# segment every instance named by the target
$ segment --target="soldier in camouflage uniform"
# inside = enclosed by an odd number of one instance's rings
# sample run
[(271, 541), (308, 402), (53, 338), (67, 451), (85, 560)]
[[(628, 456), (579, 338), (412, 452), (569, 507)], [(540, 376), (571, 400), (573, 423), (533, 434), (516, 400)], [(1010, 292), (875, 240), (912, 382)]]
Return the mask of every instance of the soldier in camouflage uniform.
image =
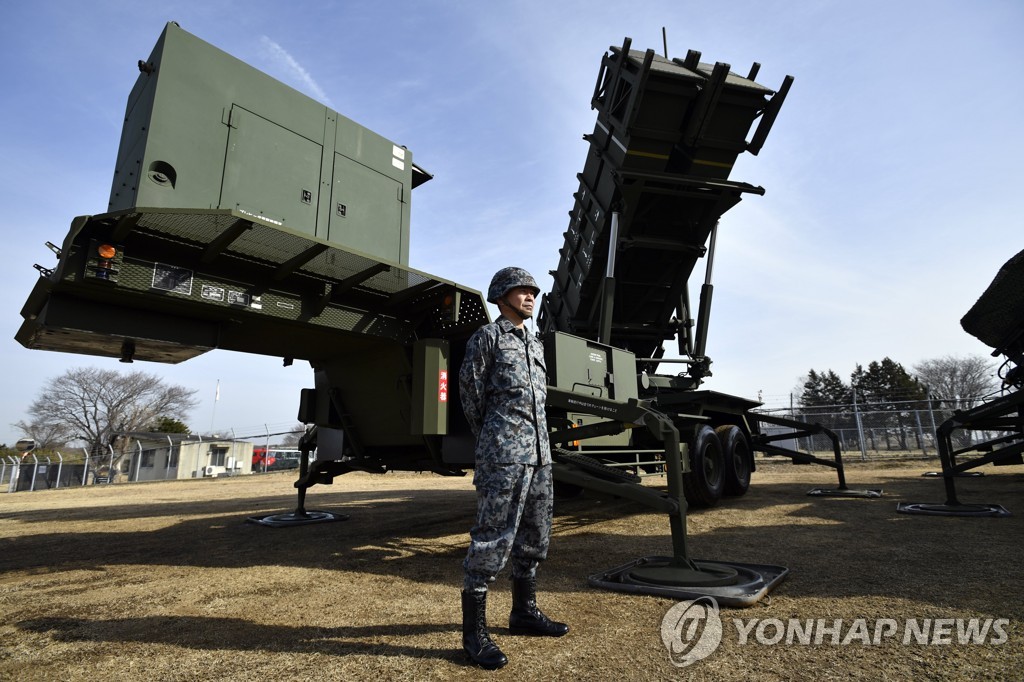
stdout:
[(469, 341), (459, 377), (463, 408), (476, 439), (474, 484), (477, 490), (478, 506), (476, 525), (470, 530), (471, 542), (464, 564), (463, 611), (463, 646), (469, 658), (486, 669), (501, 668), (508, 660), (490, 638), (486, 626), (487, 586), (511, 558), (512, 567), (513, 605), (509, 623), (511, 633), (560, 637), (568, 632), (568, 626), (550, 620), (536, 606), (535, 581), (538, 563), (546, 558), (551, 526), (553, 502), (550, 448), (545, 414), (546, 378), (543, 349), (536, 337), (525, 329), (524, 322), (531, 317), (539, 288), (530, 273), (510, 266), (497, 272), (489, 285), (487, 299), (498, 306), (501, 316), (494, 322), (479, 329)]

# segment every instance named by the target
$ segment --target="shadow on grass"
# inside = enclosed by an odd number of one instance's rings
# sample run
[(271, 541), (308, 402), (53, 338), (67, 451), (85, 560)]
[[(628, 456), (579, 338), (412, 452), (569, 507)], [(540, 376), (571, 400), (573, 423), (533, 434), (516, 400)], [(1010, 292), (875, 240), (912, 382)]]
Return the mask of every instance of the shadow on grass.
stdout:
[(98, 642), (160, 644), (195, 649), (247, 651), (341, 656), (357, 654), (445, 659), (457, 662), (464, 658), (461, 649), (400, 646), (370, 640), (386, 637), (397, 638), (436, 633), (444, 633), (457, 641), (459, 628), (456, 624), (408, 624), (326, 627), (264, 625), (237, 618), (181, 616), (153, 616), (145, 617), (94, 620), (75, 618), (41, 618), (22, 621), (16, 624), (22, 630), (48, 635), (57, 641), (72, 642)]
[[(881, 595), (992, 609), (992, 584), (1015, 585), (1024, 554), (1020, 540), (1024, 517), (1024, 491), (1019, 474), (998, 472), (957, 482), (962, 501), (1000, 502), (1017, 513), (1006, 519), (918, 517), (895, 513), (897, 501), (942, 501), (942, 480), (874, 469), (871, 486), (885, 488), (885, 497), (878, 500), (810, 498), (808, 483), (757, 481), (746, 496), (725, 501), (722, 509), (698, 510), (689, 515), (689, 558), (780, 565), (790, 568), (790, 576), (777, 592), (797, 597), (836, 597), (852, 595)], [(476, 502), (473, 489), (419, 489), (320, 493), (308, 507), (350, 514), (347, 521), (289, 528), (268, 528), (244, 522), (247, 516), (291, 510), (294, 501), (278, 495), (210, 501), (161, 503), (74, 510), (76, 520), (109, 521), (118, 529), (62, 532), (60, 514), (25, 515), (34, 533), (0, 539), (0, 570), (46, 573), (68, 570), (104, 571), (119, 564), (237, 568), (284, 566), (326, 570), (386, 575), (420, 583), (457, 585)], [(558, 503), (550, 558), (544, 565), (545, 589), (568, 592), (586, 587), (586, 576), (644, 556), (672, 553), (667, 517), (624, 500), (596, 500), (584, 497)], [(131, 519), (164, 519), (169, 523), (155, 530), (124, 529)]]

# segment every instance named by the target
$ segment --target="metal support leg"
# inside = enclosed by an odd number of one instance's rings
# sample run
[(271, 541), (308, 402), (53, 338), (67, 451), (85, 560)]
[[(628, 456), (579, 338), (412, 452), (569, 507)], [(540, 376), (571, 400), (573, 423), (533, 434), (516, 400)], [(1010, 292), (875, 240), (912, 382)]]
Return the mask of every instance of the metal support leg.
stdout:
[[(781, 417), (759, 414), (758, 421), (794, 429), (794, 433), (787, 433), (771, 435), (757, 434), (753, 439), (753, 448), (770, 455), (779, 455), (788, 457), (796, 464), (817, 464), (836, 469), (838, 482), (838, 488), (815, 488), (808, 492), (809, 496), (826, 497), (852, 497), (874, 499), (882, 496), (882, 489), (851, 489), (847, 486), (843, 461), (838, 436), (832, 431), (820, 425)], [(820, 435), (827, 437), (831, 441), (834, 457), (832, 461), (816, 457), (810, 454), (773, 445), (774, 441), (797, 439), (804, 436)]]
[(294, 512), (290, 513), (269, 515), (260, 517), (249, 517), (247, 521), (261, 525), (273, 527), (289, 527), (307, 525), (326, 522), (347, 520), (350, 516), (333, 512), (319, 511), (306, 511), (305, 506), (306, 492), (309, 486), (299, 484), (307, 479), (309, 472), (309, 457), (316, 447), (316, 433), (315, 429), (302, 436), (299, 447), (301, 453), (299, 471), (299, 478), (296, 484), (297, 492), (297, 506)]
[(670, 514), (673, 557), (656, 556), (641, 558), (624, 565), (589, 577), (589, 584), (616, 591), (664, 596), (679, 599), (688, 599), (710, 595), (723, 605), (739, 607), (749, 606), (757, 602), (784, 580), (789, 570), (780, 566), (714, 561), (693, 560), (689, 557), (686, 542), (686, 521), (687, 505), (683, 491), (684, 458), (689, 456), (687, 448), (681, 445), (678, 429), (667, 416), (650, 413), (646, 421), (649, 430), (664, 443), (666, 470), (670, 498), (678, 502), (677, 510)]
[(1000, 505), (987, 503), (977, 504), (964, 504), (959, 501), (955, 485), (955, 477), (964, 475), (968, 470), (983, 464), (1018, 457), (1024, 447), (1019, 441), (1020, 427), (1012, 428), (1012, 422), (999, 422), (1000, 427), (1010, 426), (1011, 435), (995, 439), (985, 444), (992, 449), (989, 453), (960, 465), (956, 464), (956, 451), (953, 445), (952, 436), (955, 430), (977, 428), (994, 425), (993, 421), (1008, 415), (1018, 414), (1024, 401), (1024, 393), (1018, 391), (971, 410), (957, 413), (937, 427), (936, 436), (946, 497), (945, 503), (901, 503), (896, 506), (898, 512), (907, 514), (941, 516), (994, 517), (1010, 516), (1010, 512)]

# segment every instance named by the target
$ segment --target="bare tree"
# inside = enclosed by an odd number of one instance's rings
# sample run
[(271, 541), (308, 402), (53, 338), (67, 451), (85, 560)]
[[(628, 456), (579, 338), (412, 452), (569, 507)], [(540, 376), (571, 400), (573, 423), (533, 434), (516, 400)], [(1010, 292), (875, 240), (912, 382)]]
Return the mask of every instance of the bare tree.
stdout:
[(116, 448), (124, 433), (148, 429), (161, 418), (185, 418), (188, 412), (196, 406), (195, 391), (179, 386), (167, 385), (157, 376), (138, 371), (125, 374), (112, 370), (89, 367), (72, 369), (57, 377), (49, 379), (28, 409), (31, 424), (48, 424), (59, 425), (64, 429), (68, 439), (83, 440), (92, 454), (107, 454), (108, 446)]
[(978, 399), (991, 393), (999, 386), (994, 363), (981, 356), (949, 356), (923, 361), (912, 367), (919, 380), (928, 387), (931, 398), (956, 401), (953, 406), (960, 408), (971, 408)]
[(298, 423), (294, 426), (293, 426), (291, 431), (283, 436), (280, 441), (280, 445), (291, 448), (297, 447), (301, 437), (305, 431), (305, 425)]
[(53, 451), (61, 449), (71, 440), (67, 427), (62, 423), (33, 420), (29, 422), (23, 420), (11, 425), (21, 432), (21, 436), (33, 439), (36, 445), (36, 449), (40, 451)]

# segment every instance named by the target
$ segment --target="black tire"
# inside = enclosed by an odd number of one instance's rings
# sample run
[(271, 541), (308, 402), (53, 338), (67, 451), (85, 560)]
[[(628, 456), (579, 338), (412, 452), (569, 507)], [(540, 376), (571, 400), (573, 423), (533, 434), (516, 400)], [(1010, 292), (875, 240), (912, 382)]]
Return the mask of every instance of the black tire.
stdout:
[(720, 442), (724, 458), (724, 494), (728, 496), (741, 496), (746, 493), (750, 485), (752, 470), (752, 452), (749, 442), (742, 430), (737, 425), (721, 425), (714, 431)]
[(683, 475), (684, 494), (688, 503), (695, 507), (712, 507), (722, 498), (724, 487), (724, 474), (725, 464), (721, 444), (713, 429), (709, 426), (702, 426), (698, 428), (690, 447), (690, 472)]

